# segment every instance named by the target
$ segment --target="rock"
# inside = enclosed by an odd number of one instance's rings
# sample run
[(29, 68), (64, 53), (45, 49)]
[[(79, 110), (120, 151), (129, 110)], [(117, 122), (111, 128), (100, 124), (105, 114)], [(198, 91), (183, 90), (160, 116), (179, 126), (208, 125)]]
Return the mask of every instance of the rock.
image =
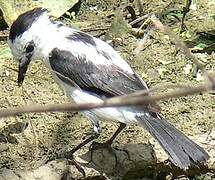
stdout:
[[(85, 171), (87, 175), (88, 176), (94, 174), (99, 175), (104, 175), (110, 177), (115, 177), (117, 176), (122, 178), (128, 174), (129, 174), (131, 170), (133, 172), (136, 168), (137, 172), (140, 169), (147, 169), (148, 166), (156, 163), (156, 160), (153, 148), (152, 149), (151, 145), (140, 143), (142, 144), (128, 144), (124, 146), (124, 147), (120, 149), (118, 148), (110, 150), (111, 149), (104, 149), (106, 148), (94, 150), (92, 152), (92, 160), (91, 157), (91, 152), (89, 151), (83, 155), (78, 158), (80, 158), (85, 161), (90, 163), (85, 166)], [(88, 170), (91, 169), (91, 171)]]

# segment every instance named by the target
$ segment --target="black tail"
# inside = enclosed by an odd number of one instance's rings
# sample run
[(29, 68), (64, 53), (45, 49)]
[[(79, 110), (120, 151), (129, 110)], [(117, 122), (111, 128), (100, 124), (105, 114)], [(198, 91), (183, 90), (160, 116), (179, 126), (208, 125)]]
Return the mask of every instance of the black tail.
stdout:
[(147, 130), (148, 130), (153, 137), (157, 140), (166, 152), (170, 156), (170, 160), (177, 166), (183, 169), (185, 169), (194, 164), (197, 164), (205, 162), (209, 157), (209, 156), (205, 150), (190, 139), (163, 118), (161, 116), (154, 114), (155, 115), (150, 115), (150, 113), (145, 114), (147, 115), (141, 116), (136, 116), (136, 118), (141, 125)]

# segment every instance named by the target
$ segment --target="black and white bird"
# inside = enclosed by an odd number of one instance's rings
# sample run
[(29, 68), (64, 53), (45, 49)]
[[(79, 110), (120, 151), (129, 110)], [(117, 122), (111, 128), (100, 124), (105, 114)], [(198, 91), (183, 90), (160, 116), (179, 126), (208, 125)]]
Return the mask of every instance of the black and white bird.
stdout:
[[(19, 64), (18, 82), (20, 86), (24, 80), (29, 64), (34, 60), (42, 60), (49, 69), (57, 83), (61, 86), (67, 96), (71, 98), (76, 103), (81, 103), (100, 102), (107, 98), (132, 93), (138, 90), (148, 90), (146, 83), (138, 76), (125, 60), (123, 60), (120, 56), (110, 45), (103, 41), (90, 35), (75, 29), (66, 26), (59, 22), (53, 20), (48, 14), (47, 10), (42, 8), (36, 8), (20, 15), (12, 25), (10, 31), (8, 42), (14, 57)], [(185, 169), (192, 165), (197, 165), (206, 162), (209, 157), (205, 150), (187, 137), (156, 112), (149, 108), (145, 107), (111, 107), (96, 109), (82, 112), (91, 120), (96, 135), (88, 139), (76, 148), (73, 152), (100, 135), (101, 129), (99, 123), (100, 120), (106, 120), (119, 123), (120, 125), (115, 134), (110, 139), (107, 143), (111, 144), (120, 131), (128, 124), (137, 124), (145, 128), (160, 144), (168, 155), (173, 164), (183, 169)]]

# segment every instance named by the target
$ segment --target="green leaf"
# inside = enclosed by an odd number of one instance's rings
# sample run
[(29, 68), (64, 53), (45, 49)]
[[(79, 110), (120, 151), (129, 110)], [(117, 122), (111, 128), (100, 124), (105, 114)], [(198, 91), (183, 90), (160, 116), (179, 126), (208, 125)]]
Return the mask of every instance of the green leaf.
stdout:
[(203, 49), (207, 47), (208, 46), (204, 43), (200, 43), (193, 48), (199, 48)]
[(50, 12), (51, 15), (55, 17), (59, 17), (62, 15), (75, 5), (78, 1), (79, 0), (46, 0), (40, 1), (28, 0), (22, 1), (12, 0), (8, 1), (4, 0), (0, 0), (0, 7), (3, 13), (5, 21), (6, 21), (8, 25), (11, 25), (14, 20), (22, 13), (32, 9), (36, 7), (40, 7), (47, 8)]

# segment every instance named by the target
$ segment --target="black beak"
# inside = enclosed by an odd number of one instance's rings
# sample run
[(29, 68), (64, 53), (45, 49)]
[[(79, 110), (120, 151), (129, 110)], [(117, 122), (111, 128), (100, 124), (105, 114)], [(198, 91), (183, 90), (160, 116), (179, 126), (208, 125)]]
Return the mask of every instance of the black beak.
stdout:
[(17, 80), (18, 86), (21, 86), (24, 80), (28, 67), (29, 63), (30, 63), (30, 59), (26, 59), (26, 61), (24, 63), (20, 64), (19, 63), (18, 77), (18, 82)]

